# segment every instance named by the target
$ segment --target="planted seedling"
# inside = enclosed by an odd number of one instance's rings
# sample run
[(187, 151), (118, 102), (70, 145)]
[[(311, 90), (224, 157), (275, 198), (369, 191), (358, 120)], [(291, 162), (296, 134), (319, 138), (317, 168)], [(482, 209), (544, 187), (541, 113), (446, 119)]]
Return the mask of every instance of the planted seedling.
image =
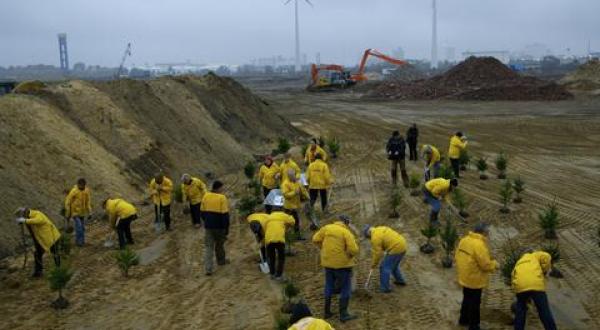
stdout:
[(422, 176), (418, 173), (414, 172), (410, 174), (409, 181), (409, 186), (411, 190), (410, 194), (412, 195), (410, 196), (419, 196), (420, 194), (419, 188), (421, 184), (421, 178)]
[(459, 211), (459, 215), (464, 218), (465, 218), (469, 217), (469, 213), (465, 211), (468, 206), (468, 203), (465, 195), (460, 188), (455, 188), (452, 192), (451, 196), (452, 202), (452, 203)]
[(471, 158), (467, 150), (465, 149), (460, 150), (459, 161), (461, 171), (465, 171), (468, 169), (471, 159)]
[(291, 147), (291, 145), (289, 141), (285, 138), (279, 138), (278, 141), (277, 153), (281, 154), (285, 154)]
[(544, 246), (543, 246), (542, 250), (547, 253), (550, 254), (551, 258), (551, 269), (549, 273), (549, 276), (556, 278), (563, 278), (562, 272), (556, 267), (556, 264), (560, 261), (561, 257), (560, 251), (558, 243), (554, 244), (548, 244)]
[(120, 250), (115, 254), (115, 258), (117, 263), (124, 277), (128, 277), (130, 268), (134, 266), (139, 265), (139, 255), (133, 251), (128, 247), (124, 249)]
[(446, 179), (451, 179), (455, 178), (455, 175), (453, 170), (450, 164), (446, 161), (445, 161), (440, 164), (440, 168), (438, 173), (438, 177)]
[(396, 218), (400, 216), (399, 213), (399, 208), (402, 201), (402, 195), (399, 189), (398, 188), (394, 188), (392, 192), (391, 198), (391, 202), (392, 212), (389, 217), (392, 218)]
[(62, 294), (63, 290), (71, 279), (73, 275), (73, 273), (70, 268), (67, 264), (63, 262), (60, 266), (56, 266), (51, 269), (47, 277), (52, 291), (58, 291), (58, 298), (50, 304), (54, 309), (64, 309), (69, 306), (69, 302)]
[(480, 179), (483, 180), (487, 180), (488, 178), (486, 172), (488, 168), (486, 158), (481, 157), (483, 158), (479, 158), (476, 163), (476, 166), (480, 174)]
[(521, 178), (519, 175), (513, 182), (513, 189), (516, 194), (516, 196), (513, 200), (514, 203), (521, 203), (522, 201), (521, 194), (525, 189), (524, 184), (525, 186), (525, 183)]
[(253, 180), (256, 172), (256, 164), (252, 161), (248, 161), (244, 167), (244, 174), (249, 181)]
[(506, 214), (510, 212), (508, 205), (510, 203), (512, 195), (513, 192), (512, 187), (510, 180), (505, 180), (503, 184), (501, 186), (499, 194), (500, 194), (500, 200), (502, 204), (502, 209), (501, 207), (500, 212)]
[(275, 330), (287, 330), (290, 326), (289, 317), (288, 317), (283, 314), (280, 314), (276, 317), (275, 322)]
[(327, 141), (327, 145), (329, 150), (331, 154), (333, 159), (337, 158), (339, 151), (341, 147), (339, 140), (336, 138), (332, 138)]
[(451, 268), (453, 264), (452, 254), (455, 249), (458, 238), (458, 234), (456, 228), (452, 224), (450, 220), (447, 220), (445, 225), (443, 229), (441, 230), (439, 234), (445, 254), (444, 258), (442, 260), (442, 264), (444, 268)]
[(285, 241), (286, 239), (285, 246), (285, 252), (286, 256), (294, 256), (296, 255), (292, 247), (293, 245), (299, 238), (300, 233), (297, 232), (293, 230), (286, 230), (285, 235)]
[(60, 257), (65, 258), (69, 257), (71, 252), (72, 244), (72, 236), (66, 233), (67, 232), (62, 232), (57, 245), (58, 250), (57, 252)]
[(291, 313), (291, 311), (292, 307), (295, 302), (294, 300), (297, 298), (300, 292), (299, 288), (294, 284), (292, 280), (287, 280), (283, 287), (283, 295), (285, 298), (285, 302), (283, 307), (282, 308), (282, 312), (285, 313)]
[(502, 152), (496, 157), (495, 162), (495, 164), (496, 168), (499, 172), (497, 176), (500, 179), (506, 179), (506, 172), (508, 163), (508, 159), (504, 152)]
[(175, 202), (179, 203), (183, 203), (183, 191), (181, 185), (175, 185), (172, 192), (172, 198)]
[(429, 223), (427, 227), (422, 229), (421, 230), (421, 234), (427, 238), (427, 242), (419, 248), (422, 253), (429, 254), (433, 253), (435, 251), (435, 247), (431, 244), (431, 239), (437, 235), (439, 230), (438, 229), (438, 228), (431, 223)]
[(545, 210), (544, 210), (538, 215), (540, 226), (544, 231), (544, 235), (546, 239), (556, 239), (557, 237), (556, 233), (556, 229), (559, 223), (559, 215), (557, 206), (556, 201), (554, 201), (547, 206)]
[(245, 218), (249, 215), (255, 212), (258, 201), (256, 197), (252, 196), (243, 196), (238, 202), (236, 206), (238, 213), (241, 218)]
[(510, 287), (512, 280), (512, 273), (516, 264), (522, 255), (522, 249), (518, 246), (514, 244), (509, 240), (508, 244), (504, 247), (504, 257), (503, 261), (501, 265), (501, 273), (504, 279), (504, 283)]

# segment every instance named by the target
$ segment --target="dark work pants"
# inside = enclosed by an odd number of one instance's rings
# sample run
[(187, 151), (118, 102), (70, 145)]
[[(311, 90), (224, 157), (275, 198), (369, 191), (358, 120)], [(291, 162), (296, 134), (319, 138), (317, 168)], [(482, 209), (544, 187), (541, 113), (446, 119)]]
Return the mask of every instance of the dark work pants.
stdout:
[(285, 259), (285, 243), (281, 242), (277, 242), (275, 243), (269, 243), (266, 248), (267, 252), (268, 262), (270, 270), (270, 274), (278, 277), (282, 276), (284, 267)]
[(300, 230), (300, 218), (297, 210), (295, 210), (285, 209), (285, 213), (292, 216), (293, 217), (295, 221), (294, 228), (295, 232), (299, 232)]
[(164, 221), (165, 225), (165, 229), (168, 230), (170, 229), (171, 220), (170, 215), (170, 205), (164, 205), (160, 206), (155, 204), (155, 214), (157, 221), (158, 219), (159, 211), (159, 207), (162, 215), (162, 220)]
[(337, 289), (339, 289), (340, 299), (350, 299), (351, 295), (352, 287), (352, 268), (343, 268), (339, 269), (325, 268), (325, 285), (324, 292), (325, 298), (331, 298), (333, 294), (339, 293)]
[(193, 226), (194, 225), (200, 225), (201, 223), (201, 203), (199, 203), (194, 205), (190, 204), (190, 213)]
[(401, 175), (402, 180), (405, 187), (408, 187), (408, 176), (406, 170), (405, 159), (392, 159), (390, 160), (391, 166), (391, 173), (392, 181), (394, 185), (397, 184), (398, 168), (399, 167), (400, 167)]
[(409, 151), (409, 160), (417, 161), (418, 160), (417, 143), (416, 141), (412, 142), (411, 140), (409, 143), (408, 141)]
[(310, 203), (311, 207), (313, 207), (316, 202), (318, 195), (320, 195), (321, 203), (322, 210), (325, 211), (328, 202), (327, 197), (327, 190), (325, 189), (309, 189)]
[(460, 176), (460, 164), (459, 159), (456, 159), (450, 158), (451, 165), (456, 178), (459, 178)]
[(480, 307), (481, 301), (482, 289), (475, 289), (463, 288), (463, 300), (461, 306), (459, 324), (463, 325), (468, 326), (470, 330), (478, 330), (480, 322)]
[[(267, 188), (263, 186), (263, 194), (264, 198), (266, 198), (272, 189)], [(270, 205), (265, 205), (265, 209), (266, 213), (270, 214), (272, 210), (272, 206)]]
[[(41, 276), (43, 271), (43, 256), (45, 253), (45, 251), (35, 238), (33, 239), (35, 248), (34, 257), (34, 276)], [(60, 256), (57, 251), (59, 242), (57, 242), (49, 248), (51, 253), (52, 253), (55, 265), (56, 267), (60, 266)]]
[(124, 249), (127, 244), (135, 244), (132, 237), (131, 230), (130, 226), (132, 221), (138, 217), (135, 215), (124, 219), (120, 219), (117, 227), (117, 231), (119, 242), (120, 249)]
[(533, 300), (537, 310), (539, 318), (543, 325), (545, 330), (553, 330), (557, 329), (553, 316), (550, 309), (546, 293), (541, 291), (526, 291), (517, 294), (517, 298), (516, 311), (514, 325), (514, 330), (521, 330), (525, 329), (527, 310), (527, 303), (530, 299)]
[(217, 264), (222, 265), (226, 264), (226, 253), (224, 247), (227, 237), (228, 229), (205, 229), (205, 243), (204, 254), (205, 272), (212, 272), (214, 268), (213, 261), (216, 255)]

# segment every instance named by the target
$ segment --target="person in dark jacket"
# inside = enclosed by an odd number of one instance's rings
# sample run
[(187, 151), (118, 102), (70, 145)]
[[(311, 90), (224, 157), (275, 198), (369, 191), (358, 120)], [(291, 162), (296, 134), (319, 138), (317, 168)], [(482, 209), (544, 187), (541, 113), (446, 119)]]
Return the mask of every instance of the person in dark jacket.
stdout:
[(418, 130), (417, 126), (414, 122), (413, 125), (407, 130), (406, 137), (406, 141), (409, 147), (409, 160), (416, 161), (418, 160), (417, 143), (419, 133)]
[(391, 138), (388, 141), (386, 147), (386, 151), (389, 159), (391, 163), (391, 172), (392, 182), (395, 186), (397, 183), (397, 174), (398, 166), (400, 167), (402, 178), (403, 183), (405, 187), (408, 187), (408, 176), (406, 171), (405, 162), (405, 155), (406, 143), (404, 139), (400, 134), (399, 131), (394, 131)]
[(214, 254), (216, 254), (217, 264), (222, 265), (230, 264), (226, 257), (224, 245), (228, 235), (230, 222), (229, 211), (229, 205), (227, 197), (223, 193), (223, 183), (219, 181), (215, 181), (212, 186), (212, 191), (205, 194), (201, 203), (201, 216), (204, 223), (205, 233), (205, 248), (204, 253), (205, 275), (210, 276), (213, 272), (213, 262)]

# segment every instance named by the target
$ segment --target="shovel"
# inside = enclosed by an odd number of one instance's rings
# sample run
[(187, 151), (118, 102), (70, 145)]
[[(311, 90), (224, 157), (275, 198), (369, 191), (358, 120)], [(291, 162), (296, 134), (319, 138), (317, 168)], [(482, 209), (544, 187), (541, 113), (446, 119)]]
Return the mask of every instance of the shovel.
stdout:
[(264, 259), (262, 252), (259, 247), (259, 252), (260, 260), (259, 267), (262, 273), (267, 274), (271, 273), (270, 272), (270, 269), (268, 264)]
[(108, 248), (112, 248), (114, 245), (114, 232), (113, 232), (109, 234), (103, 244), (104, 247)]
[(369, 286), (371, 278), (372, 278), (373, 271), (372, 269), (370, 270), (365, 283), (364, 285), (364, 289), (367, 291), (369, 290)]

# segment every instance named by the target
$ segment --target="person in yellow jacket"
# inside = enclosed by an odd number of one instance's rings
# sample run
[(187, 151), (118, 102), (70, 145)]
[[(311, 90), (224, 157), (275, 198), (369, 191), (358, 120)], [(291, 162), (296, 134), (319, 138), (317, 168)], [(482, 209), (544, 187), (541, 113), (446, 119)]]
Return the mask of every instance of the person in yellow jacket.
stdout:
[(115, 198), (108, 198), (103, 203), (103, 207), (108, 217), (110, 227), (114, 230), (116, 230), (118, 236), (120, 249), (124, 249), (128, 245), (134, 244), (134, 243), (131, 231), (131, 223), (137, 219), (137, 209), (130, 203), (123, 199)]
[(480, 310), (482, 290), (488, 286), (489, 274), (497, 270), (498, 264), (490, 255), (487, 240), (489, 235), (488, 226), (483, 223), (478, 223), (469, 233), (460, 240), (455, 253), (455, 261), (459, 286), (463, 287), (463, 297), (460, 312), (459, 324), (474, 329), (479, 329), (480, 319)]
[(189, 205), (192, 223), (196, 228), (201, 228), (201, 203), (204, 196), (207, 190), (206, 184), (201, 180), (186, 173), (182, 175), (181, 182), (182, 180), (181, 188), (182, 192), (183, 202), (188, 201)]
[(453, 135), (450, 139), (448, 154), (454, 173), (456, 178), (460, 178), (460, 164), (459, 159), (462, 151), (466, 150), (467, 144), (467, 137), (463, 135), (460, 131)]
[(324, 320), (317, 318), (313, 317), (312, 313), (309, 308), (304, 302), (300, 302), (293, 305), (291, 311), (290, 322), (291, 326), (287, 330), (335, 330), (329, 323)]
[[(270, 192), (278, 187), (278, 180), (280, 177), (280, 171), (279, 167), (273, 160), (272, 156), (266, 156), (264, 162), (264, 164), (260, 167), (258, 177), (263, 189), (263, 196), (266, 198)], [(270, 213), (272, 209), (270, 205), (265, 205), (265, 209), (267, 213)]]
[(315, 157), (320, 154), (322, 161), (326, 162), (328, 157), (327, 154), (324, 149), (321, 148), (317, 142), (317, 139), (313, 138), (310, 145), (308, 147), (305, 154), (305, 165), (309, 165), (314, 162), (317, 158)]
[(327, 191), (332, 183), (332, 176), (328, 165), (321, 159), (321, 155), (317, 154), (314, 162), (309, 165), (306, 173), (306, 177), (309, 187), (310, 206), (313, 208), (318, 196), (320, 195), (321, 205), (322, 211), (325, 212), (327, 208), (328, 200)]
[(229, 202), (224, 193), (224, 185), (221, 181), (217, 180), (212, 183), (212, 190), (204, 195), (201, 205), (201, 213), (205, 231), (204, 244), (204, 263), (206, 276), (211, 276), (213, 272), (213, 261), (215, 255), (216, 257), (217, 265), (222, 266), (229, 264), (231, 262), (227, 259), (224, 246), (229, 232), (230, 223)]
[(82, 247), (85, 243), (85, 221), (87, 216), (88, 220), (91, 216), (92, 209), (91, 202), (91, 194), (90, 189), (87, 187), (85, 178), (80, 178), (75, 186), (70, 191), (66, 197), (64, 202), (65, 212), (65, 218), (68, 220), (73, 219), (75, 230), (75, 237), (76, 245)]
[(162, 222), (164, 222), (165, 228), (168, 232), (170, 229), (171, 221), (170, 208), (172, 191), (173, 191), (173, 181), (167, 177), (162, 173), (158, 173), (151, 181), (149, 185), (149, 192), (152, 197), (155, 209), (155, 224), (156, 228), (160, 228)]
[(514, 326), (514, 330), (521, 330), (525, 329), (526, 318), (527, 314), (527, 305), (530, 300), (533, 300), (541, 322), (544, 326), (544, 330), (554, 330), (557, 328), (551, 311), (546, 293), (545, 282), (544, 278), (551, 269), (551, 255), (542, 251), (534, 251), (536, 252), (525, 253), (516, 263), (512, 273), (512, 286), (517, 298)]
[[(383, 226), (373, 227), (367, 224), (363, 230), (363, 235), (371, 241), (371, 254), (372, 260), (371, 269), (376, 269), (379, 265), (380, 273), (380, 291), (384, 293), (389, 293), (392, 291), (389, 284), (390, 279), (390, 275), (394, 275), (395, 280), (394, 284), (402, 286), (407, 285), (400, 270), (400, 264), (406, 254), (407, 248), (407, 244), (405, 238), (400, 234), (389, 227)], [(384, 261), (380, 264), (382, 257)]]
[(432, 224), (439, 225), (438, 217), (442, 206), (442, 198), (448, 203), (448, 207), (452, 208), (449, 197), (453, 189), (458, 186), (458, 179), (452, 179), (436, 178), (438, 179), (433, 179), (425, 183), (424, 195), (426, 202), (430, 205), (431, 209), (430, 210), (429, 219)]
[(265, 223), (265, 235), (264, 239), (266, 247), (267, 256), (271, 277), (273, 279), (279, 281), (283, 280), (283, 273), (285, 261), (286, 228), (293, 226), (295, 222), (293, 217), (283, 211), (283, 198), (280, 196), (273, 201), (273, 212), (268, 217)]
[(262, 262), (267, 260), (267, 256), (265, 243), (264, 239), (266, 230), (266, 223), (270, 214), (264, 213), (253, 213), (247, 217), (247, 222), (249, 223), (250, 229), (254, 235), (260, 247), (261, 261)]
[(17, 223), (27, 227), (35, 246), (34, 259), (35, 262), (34, 267), (33, 277), (41, 277), (43, 273), (43, 257), (44, 253), (49, 251), (52, 253), (55, 265), (60, 267), (60, 258), (57, 245), (61, 235), (53, 223), (45, 214), (40, 211), (23, 207), (18, 209), (15, 213)]
[(300, 234), (300, 221), (299, 210), (302, 205), (302, 201), (309, 199), (308, 193), (305, 188), (298, 182), (295, 170), (290, 168), (286, 174), (287, 179), (282, 182), (281, 189), (284, 199), (284, 203), (283, 207), (286, 213), (291, 215), (295, 221), (294, 229), (299, 240), (305, 240)]
[(423, 156), (425, 163), (425, 168), (424, 181), (426, 182), (430, 180), (438, 177), (441, 165), (441, 155), (439, 151), (435, 146), (431, 145), (424, 145), (422, 151), (423, 149)]
[(351, 219), (345, 215), (340, 215), (339, 220), (333, 223), (322, 227), (313, 237), (313, 243), (317, 245), (321, 250), (321, 265), (325, 270), (325, 287), (324, 292), (325, 300), (324, 311), (325, 319), (332, 317), (331, 306), (331, 299), (337, 282), (341, 285), (339, 303), (340, 321), (345, 322), (357, 318), (348, 312), (348, 308), (351, 294), (352, 269), (356, 264), (356, 258), (359, 253), (359, 248), (354, 235), (349, 226)]
[(282, 161), (279, 166), (280, 172), (280, 176), (282, 183), (286, 181), (288, 178), (288, 172), (290, 169), (294, 170), (295, 174), (297, 180), (300, 180), (301, 174), (301, 170), (297, 163), (292, 159), (291, 154), (290, 152), (286, 152)]

